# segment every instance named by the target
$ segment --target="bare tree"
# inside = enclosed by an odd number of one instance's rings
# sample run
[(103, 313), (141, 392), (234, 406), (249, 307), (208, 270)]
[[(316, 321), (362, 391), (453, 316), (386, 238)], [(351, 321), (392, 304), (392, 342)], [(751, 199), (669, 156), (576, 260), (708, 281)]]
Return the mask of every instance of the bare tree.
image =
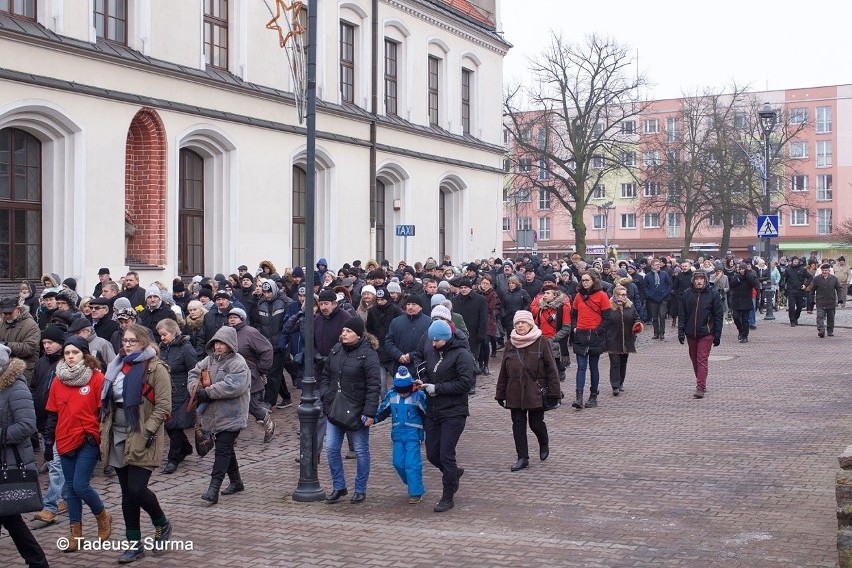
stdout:
[(639, 90), (646, 85), (645, 79), (634, 71), (631, 51), (612, 40), (593, 35), (587, 37), (584, 43), (574, 44), (566, 42), (561, 35), (552, 33), (551, 46), (529, 64), (535, 82), (530, 88), (515, 87), (507, 89), (504, 100), (505, 123), (515, 150), (512, 159), (516, 174), (514, 191), (544, 190), (569, 212), (575, 233), (575, 248), (580, 255), (585, 255), (587, 230), (583, 214), (597, 186), (607, 175), (624, 168), (622, 161), (624, 152), (631, 151), (636, 135), (621, 128), (624, 122), (641, 114), (646, 105), (638, 101)]
[(843, 247), (852, 247), (852, 218), (846, 218), (833, 227), (832, 235), (836, 244)]

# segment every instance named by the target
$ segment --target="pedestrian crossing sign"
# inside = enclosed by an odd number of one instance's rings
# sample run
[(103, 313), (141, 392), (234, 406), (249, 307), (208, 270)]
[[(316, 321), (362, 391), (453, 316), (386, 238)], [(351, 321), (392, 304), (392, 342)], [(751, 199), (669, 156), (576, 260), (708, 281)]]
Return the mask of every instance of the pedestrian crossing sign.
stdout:
[(757, 238), (775, 238), (779, 236), (779, 232), (778, 228), (779, 224), (779, 215), (761, 215), (757, 217)]

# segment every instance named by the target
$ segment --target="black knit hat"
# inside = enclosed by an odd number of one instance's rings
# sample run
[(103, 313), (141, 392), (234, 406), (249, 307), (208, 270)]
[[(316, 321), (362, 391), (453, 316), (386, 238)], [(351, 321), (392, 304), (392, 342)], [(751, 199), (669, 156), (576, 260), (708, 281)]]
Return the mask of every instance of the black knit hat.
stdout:
[(349, 329), (355, 333), (360, 337), (364, 336), (365, 331), (365, 327), (364, 322), (360, 316), (353, 316), (345, 323), (343, 327)]
[(49, 340), (59, 344), (63, 344), (65, 340), (65, 334), (62, 329), (61, 329), (55, 325), (49, 323), (41, 333), (41, 340)]
[(85, 354), (90, 354), (89, 343), (84, 339), (75, 335), (73, 335), (66, 339), (63, 346), (64, 347), (68, 345), (73, 345)]

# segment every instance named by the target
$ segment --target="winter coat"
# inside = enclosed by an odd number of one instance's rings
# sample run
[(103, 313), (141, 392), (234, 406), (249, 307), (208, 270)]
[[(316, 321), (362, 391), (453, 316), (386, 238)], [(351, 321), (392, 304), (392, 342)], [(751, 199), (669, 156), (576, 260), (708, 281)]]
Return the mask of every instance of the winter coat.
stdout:
[(571, 325), (571, 307), (568, 302), (567, 296), (561, 293), (551, 302), (547, 302), (543, 295), (539, 297), (531, 303), (530, 310), (536, 323), (541, 330), (544, 337), (555, 342), (559, 342), (570, 335)]
[(812, 278), (810, 274), (803, 265), (794, 266), (791, 264), (785, 269), (782, 279), (781, 285), (788, 293), (793, 292), (804, 292), (803, 286), (810, 284)]
[(187, 406), (189, 399), (189, 392), (187, 388), (187, 380), (189, 371), (196, 366), (198, 360), (196, 352), (187, 335), (180, 335), (170, 343), (160, 343), (160, 358), (168, 365), (170, 372), (172, 399), (172, 417), (166, 424), (166, 430), (189, 428), (194, 422), (194, 414), (188, 411)]
[(644, 319), (644, 312), (641, 293), (638, 286), (633, 282), (633, 278), (630, 276), (625, 277), (617, 277), (614, 281), (614, 286), (622, 286), (627, 290), (628, 298), (637, 312), (640, 320)]
[(105, 372), (107, 365), (116, 357), (116, 352), (111, 342), (103, 339), (92, 333), (86, 340), (89, 346), (90, 353), (102, 363), (101, 370)]
[[(392, 321), (385, 340), (385, 347), (388, 355), (392, 358), (393, 362), (398, 362), (400, 357), (404, 354), (409, 354), (413, 360), (420, 339), (427, 331), (432, 322), (430, 317), (422, 312), (416, 316), (405, 314), (399, 316)], [(410, 375), (416, 376), (416, 369), (409, 363), (408, 368)]]
[(115, 331), (120, 330), (118, 323), (112, 319), (111, 312), (109, 314), (101, 318), (97, 322), (93, 322), (93, 326), (95, 330), (95, 334), (105, 340), (110, 341)]
[(490, 337), (497, 337), (497, 318), (501, 311), (501, 304), (496, 289), (492, 288), (485, 292), (478, 292), (486, 299), (487, 315), (486, 334)]
[(430, 341), (425, 347), (424, 354), (425, 364), (423, 382), (435, 384), (435, 395), (428, 398), (426, 412), (428, 417), (435, 420), (469, 415), (468, 393), (475, 384), (474, 373), (476, 363), (470, 351), (457, 338), (453, 337), (447, 341), (443, 347), (436, 349)]
[(827, 309), (836, 309), (839, 300), (845, 300), (846, 294), (846, 289), (835, 275), (831, 274), (824, 278), (821, 273), (815, 276), (811, 282), (811, 288), (814, 293), (815, 304), (818, 308)]
[(679, 337), (688, 336), (698, 338), (713, 334), (715, 340), (721, 340), (724, 316), (723, 304), (720, 295), (708, 287), (700, 289), (691, 286), (682, 294), (678, 319), (678, 329)]
[[(534, 298), (541, 292), (543, 281), (537, 277), (530, 281), (526, 280), (526, 278), (521, 279), (521, 286), (523, 290), (525, 290), (530, 298)], [(526, 307), (522, 309), (527, 309)]]
[(544, 388), (550, 396), (559, 396), (561, 392), (556, 363), (546, 338), (542, 336), (525, 348), (516, 348), (511, 341), (507, 341), (497, 381), (495, 399), (505, 401), (505, 408), (528, 410), (542, 408), (542, 399), (539, 391)]
[(238, 353), (243, 356), (250, 370), (251, 376), (251, 382), (250, 393), (263, 391), (266, 383), (265, 378), (273, 364), (273, 347), (269, 340), (253, 327), (242, 322), (233, 327), (237, 331)]
[(36, 415), (36, 422), (37, 430), (43, 433), (46, 427), (47, 417), (46, 406), (51, 385), (56, 375), (55, 372), (57, 362), (62, 358), (62, 349), (60, 349), (52, 355), (45, 355), (38, 359), (34, 368), (33, 379), (31, 386)]
[(730, 290), (730, 307), (732, 310), (747, 311), (754, 309), (753, 302), (753, 290), (757, 289), (759, 285), (756, 274), (751, 270), (746, 270), (744, 274), (740, 275), (736, 269), (728, 273)]
[[(572, 309), (572, 326), (574, 326), (573, 349), (575, 354), (584, 356), (600, 354), (605, 351), (607, 330), (610, 322), (611, 316), (609, 297), (601, 290), (592, 291), (584, 295), (585, 290), (579, 290), (575, 297)], [(597, 322), (595, 327), (584, 328), (578, 327), (587, 319)]]
[(209, 341), (216, 333), (221, 328), (227, 325), (228, 312), (233, 308), (230, 304), (223, 314), (215, 306), (205, 314), (202, 325), (196, 337), (196, 352), (200, 360), (206, 356), (206, 347)]
[(472, 290), (467, 296), (460, 294), (452, 299), (453, 312), (462, 316), (468, 331), (471, 345), (478, 346), (481, 339), (485, 338), (487, 334), (487, 326), (488, 320), (487, 303), (483, 295), (475, 293)]
[(120, 292), (117, 297), (123, 297), (128, 299), (132, 307), (138, 311), (139, 311), (138, 307), (146, 308), (146, 299), (145, 295), (147, 291), (138, 284), (131, 289), (126, 289)]
[(32, 382), (33, 368), (39, 356), (41, 339), (39, 327), (28, 311), (24, 311), (10, 324), (3, 319), (0, 323), (0, 341), (8, 346), (11, 351), (11, 356), (23, 360), (25, 364), (24, 374), (28, 384)]
[(29, 289), (29, 295), (24, 299), (19, 298), (18, 305), (26, 306), (34, 320), (37, 315), (40, 306), (39, 299), (35, 292), (35, 287), (30, 281), (23, 281), (23, 284), (27, 285)]
[(353, 345), (349, 346), (338, 342), (331, 350), (319, 381), (319, 394), (324, 414), (328, 415), (337, 393), (338, 389), (347, 393), (362, 407), (361, 415), (375, 418), (380, 400), (381, 390), (381, 368), (376, 350), (379, 341), (372, 335), (366, 333)]
[(649, 271), (644, 278), (645, 286), (645, 295), (646, 301), (650, 301), (659, 303), (667, 300), (672, 290), (673, 282), (670, 276), (666, 271), (661, 269), (658, 273), (659, 284), (656, 282), (657, 278), (653, 271)]
[(154, 309), (146, 306), (144, 310), (138, 314), (138, 323), (148, 328), (155, 336), (159, 336), (156, 327), (159, 322), (165, 319), (171, 319), (176, 321), (175, 314), (167, 304), (161, 300), (161, 301), (158, 307)]
[(272, 286), (272, 298), (268, 301), (262, 296), (257, 302), (256, 320), (253, 320), (254, 326), (274, 347), (277, 347), (288, 306), (290, 302), (289, 298), (278, 293), (277, 286)]
[[(201, 370), (206, 369), (209, 373), (211, 385), (205, 389), (211, 400), (202, 415), (202, 428), (208, 432), (237, 431), (247, 427), (251, 380), (249, 368), (245, 360), (238, 352), (237, 331), (227, 325), (218, 330), (206, 344), (207, 357), (200, 361), (188, 374), (188, 391), (192, 392), (200, 378)], [(223, 355), (215, 355), (214, 346), (215, 341), (221, 341), (229, 347), (230, 351)]]
[[(124, 449), (124, 464), (142, 467), (156, 467), (160, 465), (164, 449), (164, 423), (172, 411), (171, 388), (171, 380), (168, 367), (154, 355), (148, 362), (147, 375), (144, 380), (154, 391), (154, 404), (144, 395), (139, 408), (139, 431), (134, 431), (128, 426)], [(100, 428), (101, 445), (100, 450), (104, 460), (107, 461), (113, 442), (113, 422), (115, 406), (111, 396), (101, 403), (106, 405), (101, 411), (103, 417)], [(122, 364), (122, 358), (118, 356), (110, 363), (110, 367)], [(153, 444), (146, 448), (150, 433), (155, 433), (156, 437)], [(108, 389), (112, 386), (108, 381), (104, 381), (104, 390)], [(138, 361), (133, 365), (144, 365), (145, 361)]]
[(847, 265), (842, 266), (838, 264), (835, 264), (834, 269), (834, 274), (842, 285), (848, 285), (850, 281), (850, 267)]
[(526, 310), (530, 307), (531, 301), (531, 297), (524, 289), (519, 287), (512, 290), (508, 289), (500, 295), (501, 302), (503, 307), (503, 315), (501, 323), (506, 330), (512, 329), (512, 321), (515, 314), (518, 310)]
[(16, 461), (13, 449), (14, 444), (17, 448), (22, 462), (27, 469), (36, 470), (34, 454), (30, 438), (36, 431), (36, 418), (32, 396), (23, 373), (26, 364), (21, 360), (16, 358), (11, 358), (8, 366), (0, 377), (0, 440), (4, 434), (8, 446), (5, 453), (5, 458), (8, 464), (13, 465)]
[(398, 306), (388, 303), (381, 307), (377, 302), (367, 313), (366, 331), (378, 338), (379, 342), (378, 353), (379, 359), (382, 364), (391, 364), (396, 362), (386, 348), (386, 338), (392, 321), (397, 317), (403, 315), (403, 312)]
[(635, 324), (640, 322), (640, 317), (635, 305), (628, 297), (623, 304), (619, 304), (611, 299), (610, 316), (610, 323), (607, 329), (606, 336), (606, 352), (611, 353), (622, 354), (635, 353), (636, 334), (633, 333), (632, 329)]

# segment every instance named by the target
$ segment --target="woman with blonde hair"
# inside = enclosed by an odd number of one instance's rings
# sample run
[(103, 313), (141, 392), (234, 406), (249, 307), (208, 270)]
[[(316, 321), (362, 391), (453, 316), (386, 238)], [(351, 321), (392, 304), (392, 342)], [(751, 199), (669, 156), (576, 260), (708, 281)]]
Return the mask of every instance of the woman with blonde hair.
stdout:
[(623, 386), (626, 374), (626, 367), (629, 354), (636, 352), (636, 336), (643, 328), (637, 309), (629, 298), (627, 290), (624, 286), (618, 285), (613, 289), (613, 295), (611, 299), (611, 322), (607, 329), (606, 346), (610, 362), (610, 382), (614, 396), (619, 396), (623, 390)]
[(192, 300), (188, 303), (187, 310), (187, 315), (185, 321), (185, 332), (189, 337), (193, 347), (198, 347), (198, 336), (203, 326), (204, 321), (204, 317), (208, 311), (199, 300)]

